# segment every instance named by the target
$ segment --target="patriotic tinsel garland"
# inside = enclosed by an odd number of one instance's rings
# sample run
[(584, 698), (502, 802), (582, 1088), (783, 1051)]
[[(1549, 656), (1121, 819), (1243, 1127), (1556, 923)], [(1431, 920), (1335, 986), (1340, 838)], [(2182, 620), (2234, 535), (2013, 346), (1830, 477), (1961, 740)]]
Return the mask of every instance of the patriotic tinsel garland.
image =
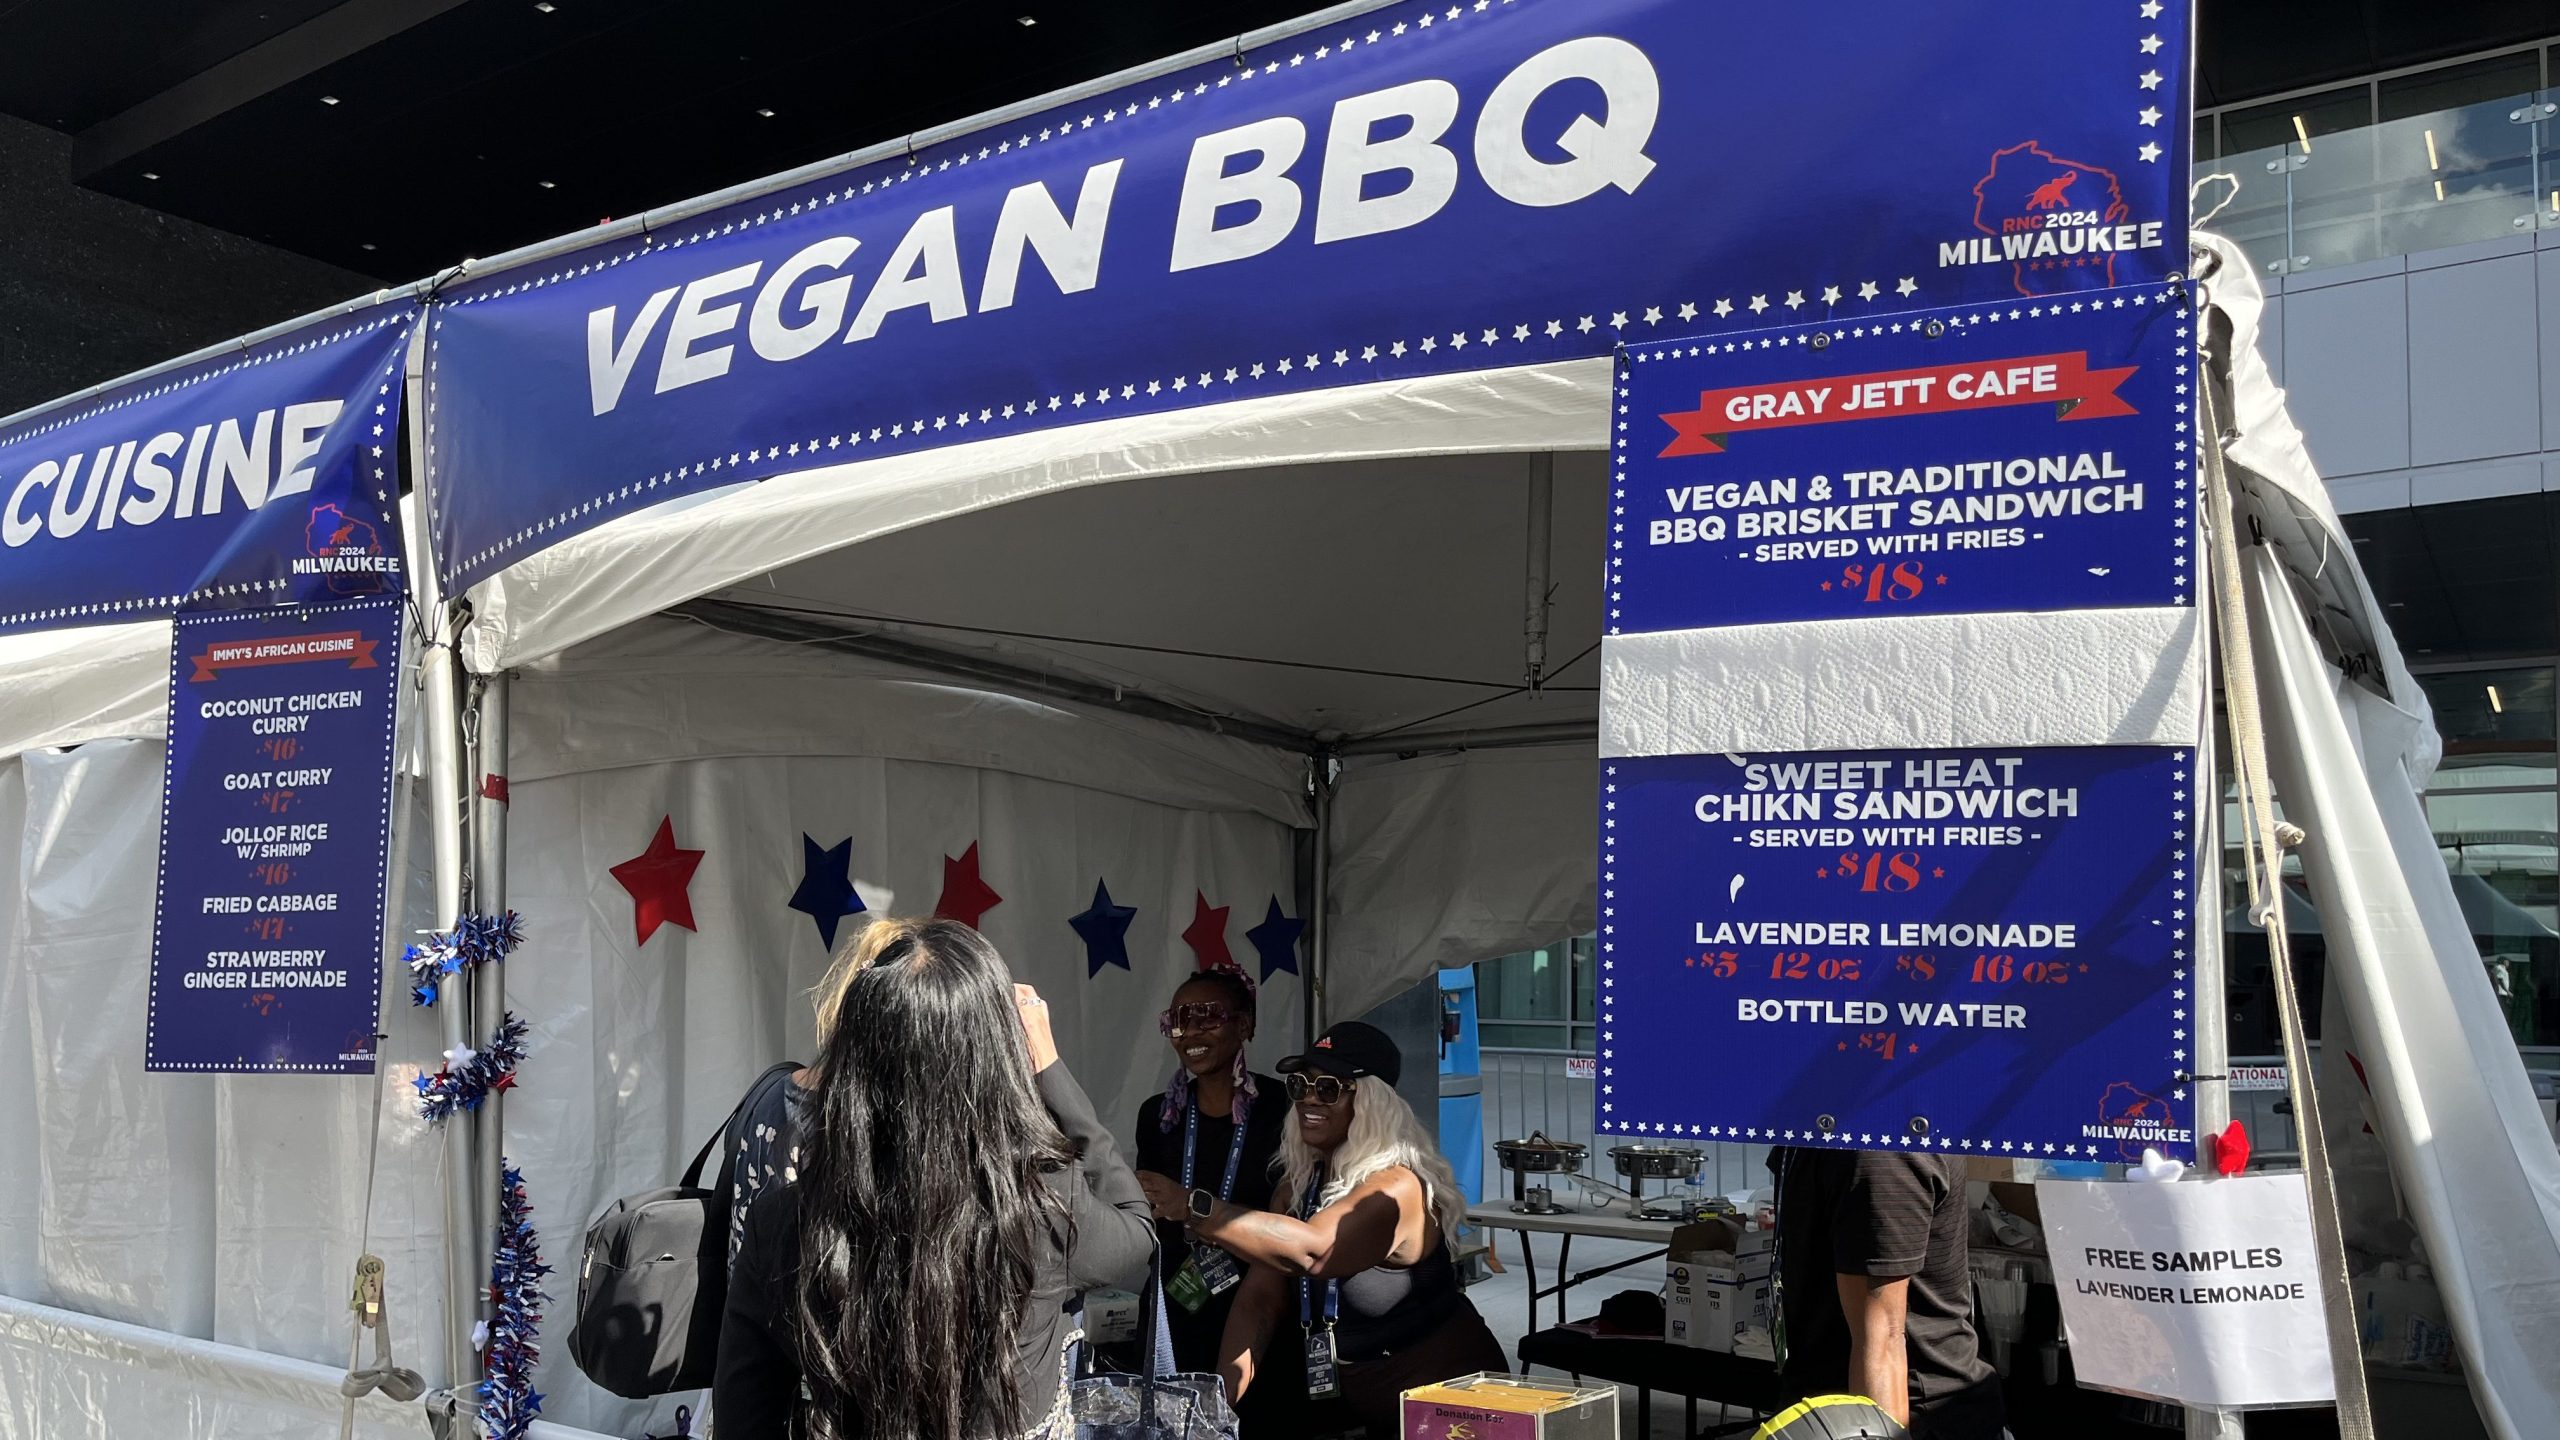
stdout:
[(434, 1074), (421, 1074), (414, 1082), (420, 1096), (420, 1111), (426, 1121), (441, 1122), (456, 1112), (476, 1110), (489, 1094), (513, 1088), (516, 1068), (522, 1058), (527, 1025), (508, 1011), (486, 1049), (475, 1051), (464, 1045), (446, 1052), (446, 1065)]
[(413, 1003), (419, 1006), (434, 1006), (445, 978), (504, 958), (522, 942), (521, 916), (511, 910), (495, 916), (463, 915), (449, 931), (430, 933), (425, 941), (409, 946), (402, 956), (412, 975)]
[(500, 1219), (490, 1290), (494, 1312), (484, 1359), (486, 1378), (480, 1383), (478, 1415), (481, 1433), (491, 1440), (520, 1440), (542, 1409), (543, 1396), (531, 1384), (539, 1355), (537, 1339), (545, 1297), (539, 1285), (552, 1268), (542, 1262), (521, 1170), (502, 1160)]

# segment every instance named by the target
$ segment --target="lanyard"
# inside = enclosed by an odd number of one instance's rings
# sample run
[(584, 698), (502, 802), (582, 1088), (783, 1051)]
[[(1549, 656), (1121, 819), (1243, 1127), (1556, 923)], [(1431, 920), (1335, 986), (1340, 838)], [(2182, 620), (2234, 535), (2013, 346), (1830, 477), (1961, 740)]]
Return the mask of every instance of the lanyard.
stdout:
[[(1247, 1143), (1250, 1097), (1238, 1091), (1231, 1102), (1232, 1137), (1221, 1187), (1218, 1193), (1219, 1200), (1232, 1201)], [(1194, 1189), (1196, 1152), (1200, 1115), (1196, 1092), (1186, 1100), (1184, 1144), (1181, 1183), (1185, 1190)]]
[[(1320, 1198), (1325, 1182), (1325, 1170), (1320, 1164), (1309, 1179), (1306, 1192), (1300, 1201), (1298, 1217), (1303, 1222), (1310, 1221), (1321, 1207)], [(1301, 1277), (1297, 1284), (1302, 1328), (1312, 1330), (1315, 1323), (1315, 1307), (1313, 1297), (1313, 1281), (1311, 1277)], [(1323, 1319), (1329, 1329), (1338, 1319), (1340, 1300), (1340, 1281), (1328, 1279), (1325, 1283)]]

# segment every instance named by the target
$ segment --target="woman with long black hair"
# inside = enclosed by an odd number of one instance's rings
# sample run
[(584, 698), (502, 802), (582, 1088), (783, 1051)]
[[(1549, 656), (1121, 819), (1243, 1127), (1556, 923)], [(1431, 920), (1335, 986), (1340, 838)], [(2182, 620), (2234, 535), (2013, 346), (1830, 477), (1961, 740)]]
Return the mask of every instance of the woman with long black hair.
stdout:
[(1272, 1201), (1287, 1105), (1280, 1081), (1252, 1073), (1245, 1053), (1256, 1028), (1256, 990), (1248, 976), (1234, 966), (1217, 966), (1189, 975), (1176, 990), (1158, 1021), (1177, 1062), (1167, 1090), (1146, 1100), (1138, 1118), (1135, 1149), (1138, 1178), (1156, 1212), (1174, 1362), (1180, 1371), (1202, 1373), (1216, 1370), (1226, 1317), (1246, 1267), (1229, 1252), (1186, 1236), (1184, 1225), (1211, 1202), (1224, 1201), (1252, 1209), (1268, 1209)]
[(1142, 1283), (1155, 1239), (1140, 1189), (1085, 1095), (1058, 1061), (1044, 1001), (1013, 981), (1000, 956), (974, 929), (954, 922), (882, 920), (864, 931), (808, 1096), (795, 1185), (766, 1190), (752, 1209), (729, 1290), (714, 1398), (722, 1440), (996, 1440), (1067, 1437), (1063, 1304), (1085, 1288)]

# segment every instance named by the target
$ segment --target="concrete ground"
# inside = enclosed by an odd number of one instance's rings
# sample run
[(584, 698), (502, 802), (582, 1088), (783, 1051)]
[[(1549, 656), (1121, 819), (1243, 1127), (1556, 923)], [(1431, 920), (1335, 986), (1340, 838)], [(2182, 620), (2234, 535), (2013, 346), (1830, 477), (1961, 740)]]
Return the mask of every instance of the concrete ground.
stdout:
[[(1519, 1232), (1492, 1232), (1505, 1270), (1473, 1284), (1467, 1292), (1517, 1370), (1519, 1341), (1529, 1328), (1527, 1275), (1521, 1264)], [(1565, 1320), (1588, 1320), (1608, 1297), (1624, 1289), (1659, 1291), (1665, 1280), (1665, 1262), (1657, 1256), (1576, 1286), (1567, 1297)], [(1572, 1249), (1573, 1268), (1578, 1274), (1646, 1253), (1647, 1245), (1583, 1236), (1575, 1239)], [(1682, 1435), (1684, 1398), (1656, 1393), (1652, 1398), (1652, 1435), (1655, 1440), (1674, 1440)], [(1541, 1287), (1555, 1284), (1561, 1237), (1537, 1234), (1529, 1237)], [(1635, 1440), (1640, 1431), (1635, 1391), (1621, 1386), (1620, 1437)], [(1697, 1421), (1702, 1428), (1748, 1418), (1741, 1409), (1720, 1415), (1718, 1405), (1702, 1402)], [(1539, 1302), (1538, 1321), (1541, 1328), (1559, 1323), (1554, 1297)]]

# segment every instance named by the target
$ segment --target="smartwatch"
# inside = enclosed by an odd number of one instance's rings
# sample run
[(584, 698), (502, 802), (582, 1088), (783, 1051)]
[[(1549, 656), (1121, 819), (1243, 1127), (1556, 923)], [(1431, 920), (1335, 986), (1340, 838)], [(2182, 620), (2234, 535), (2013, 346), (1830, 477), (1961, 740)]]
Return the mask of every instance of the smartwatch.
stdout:
[(1189, 1193), (1189, 1213), (1195, 1221), (1205, 1221), (1212, 1217), (1217, 1200), (1214, 1194), (1204, 1189), (1194, 1188)]

